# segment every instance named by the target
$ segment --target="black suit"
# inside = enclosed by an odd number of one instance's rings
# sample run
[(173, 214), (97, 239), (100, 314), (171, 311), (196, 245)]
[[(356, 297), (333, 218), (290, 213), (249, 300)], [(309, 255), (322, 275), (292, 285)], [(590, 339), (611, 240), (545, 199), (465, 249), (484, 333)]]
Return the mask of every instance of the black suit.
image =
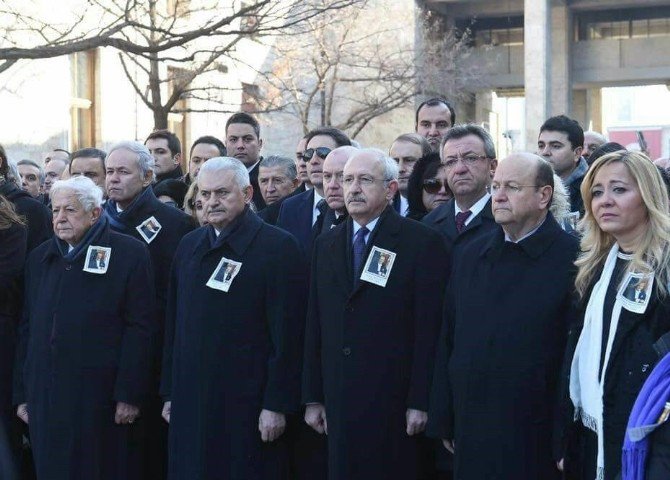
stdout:
[(285, 200), (299, 194), (304, 192), (304, 188), (297, 187), (292, 193), (281, 199), (267, 206), (263, 209), (257, 212), (258, 216), (265, 222), (272, 225), (276, 225), (277, 223), (281, 206)]
[(444, 239), (447, 250), (451, 260), (455, 260), (455, 256), (464, 245), (470, 242), (474, 239), (486, 234), (491, 231), (498, 228), (492, 213), (491, 204), (491, 199), (488, 200), (482, 211), (478, 214), (465, 226), (463, 230), (459, 233), (456, 227), (455, 216), (455, 200), (453, 199), (435, 209), (422, 219), (423, 223), (435, 229), (441, 233)]
[(352, 254), (352, 219), (317, 237), (313, 259), (305, 344), (305, 360), (303, 370), (303, 403), (324, 403), (328, 420), (329, 480), (345, 480), (401, 478), (422, 478), (416, 473), (422, 465), (418, 458), (426, 444), (422, 436), (406, 435), (406, 410), (410, 408), (426, 412), (437, 336), (441, 320), (442, 298), (446, 279), (447, 257), (441, 238), (437, 233), (415, 221), (403, 218), (389, 205), (368, 237), (366, 258), (374, 245), (397, 254), (385, 288), (354, 278)]

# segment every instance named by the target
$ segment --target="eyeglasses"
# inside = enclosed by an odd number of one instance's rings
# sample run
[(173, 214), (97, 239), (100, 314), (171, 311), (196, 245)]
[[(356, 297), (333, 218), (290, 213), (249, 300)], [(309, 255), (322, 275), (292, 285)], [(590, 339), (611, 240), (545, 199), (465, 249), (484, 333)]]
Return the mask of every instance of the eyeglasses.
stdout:
[(462, 157), (454, 156), (447, 157), (443, 160), (442, 164), (445, 168), (450, 169), (454, 168), (460, 159), (466, 166), (472, 166), (480, 160), (490, 158), (485, 155), (468, 154)]
[(311, 148), (304, 151), (303, 156), (303, 160), (310, 161), (316, 152), (317, 156), (323, 159), (332, 151), (330, 148), (324, 147), (319, 147), (315, 149)]
[(444, 185), (445, 190), (449, 192), (449, 188), (446, 180), (443, 181), (436, 178), (428, 179), (424, 180), (422, 185), (423, 189), (426, 193), (433, 194), (437, 194)]
[(512, 183), (508, 184), (502, 184), (504, 185), (496, 184), (491, 184), (489, 188), (490, 193), (496, 193), (504, 190), (511, 194), (515, 194), (520, 193), (523, 188), (528, 188), (532, 187), (537, 188), (543, 187), (540, 185), (520, 185)]

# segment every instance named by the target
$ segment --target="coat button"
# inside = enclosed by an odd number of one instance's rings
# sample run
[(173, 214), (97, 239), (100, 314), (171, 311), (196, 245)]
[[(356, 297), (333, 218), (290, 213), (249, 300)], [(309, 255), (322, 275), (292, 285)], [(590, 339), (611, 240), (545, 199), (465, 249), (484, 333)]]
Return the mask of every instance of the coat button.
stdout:
[(65, 268), (68, 272), (69, 271), (72, 269), (72, 265), (71, 264), (67, 264)]
[(344, 347), (342, 351), (345, 356), (349, 356), (351, 353), (351, 349), (348, 347)]

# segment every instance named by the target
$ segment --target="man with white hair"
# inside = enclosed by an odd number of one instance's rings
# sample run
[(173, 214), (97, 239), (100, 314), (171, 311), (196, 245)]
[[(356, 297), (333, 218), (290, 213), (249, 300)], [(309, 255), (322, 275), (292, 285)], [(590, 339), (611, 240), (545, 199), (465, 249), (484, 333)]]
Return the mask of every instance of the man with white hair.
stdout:
[(398, 478), (420, 478), (420, 471), (432, 466), (422, 464), (423, 450), (433, 447), (421, 433), (425, 428), (436, 341), (440, 327), (443, 294), (447, 269), (446, 250), (440, 235), (429, 227), (400, 216), (389, 203), (398, 190), (398, 165), (378, 149), (362, 149), (348, 160), (343, 171), (344, 198), (350, 219), (316, 238), (305, 339), (305, 357), (303, 371), (303, 401), (306, 405), (305, 421), (319, 433), (327, 433), (329, 457), (327, 477), (331, 480), (350, 480)]
[[(17, 414), (29, 427), (37, 478), (116, 480), (120, 478), (138, 478), (139, 465), (131, 444), (141, 404), (149, 391), (151, 380), (151, 352), (157, 327), (153, 305), (154, 296), (149, 253), (141, 242), (112, 231), (106, 215), (102, 214), (102, 191), (89, 178), (79, 177), (53, 183), (52, 190), (53, 228), (56, 237), (36, 248), (29, 257), (26, 266), (26, 306), (19, 329), (13, 400), (18, 405)], [(105, 261), (91, 267), (92, 260), (99, 252)]]
[(169, 457), (169, 479), (174, 480), (217, 480), (222, 478), (255, 480), (286, 479), (287, 456), (286, 415), (298, 411), (306, 287), (304, 261), (297, 241), (289, 234), (264, 222), (250, 209), (253, 193), (247, 169), (237, 158), (216, 157), (204, 162), (196, 179), (208, 225), (186, 235), (177, 249), (171, 272), (161, 393), (166, 401), (162, 415), (170, 422)]
[(166, 478), (167, 456), (167, 426), (161, 418), (162, 402), (158, 394), (165, 313), (170, 266), (177, 247), (183, 236), (195, 228), (193, 221), (190, 216), (158, 200), (151, 186), (154, 174), (155, 161), (147, 147), (137, 142), (121, 142), (111, 147), (105, 162), (106, 177), (105, 182), (108, 198), (104, 207), (113, 230), (132, 236), (146, 244), (151, 256), (156, 297), (156, 316), (160, 329), (155, 339), (157, 348), (154, 363), (154, 380), (151, 397), (140, 421), (142, 429), (142, 444), (147, 450), (142, 456), (145, 466), (144, 477), (159, 480)]

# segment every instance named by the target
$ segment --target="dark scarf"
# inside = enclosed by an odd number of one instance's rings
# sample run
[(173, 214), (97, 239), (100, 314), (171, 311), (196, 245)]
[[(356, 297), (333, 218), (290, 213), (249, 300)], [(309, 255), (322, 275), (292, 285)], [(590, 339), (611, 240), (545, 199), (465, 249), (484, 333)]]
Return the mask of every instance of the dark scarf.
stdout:
[(164, 180), (169, 179), (173, 179), (182, 180), (183, 172), (180, 165), (177, 165), (174, 169), (170, 171), (160, 175), (156, 175), (156, 180), (155, 184), (157, 184)]
[(118, 211), (116, 202), (110, 199), (106, 203), (104, 207), (105, 212), (109, 218), (111, 226), (116, 230), (124, 230), (128, 227), (127, 218), (132, 216), (134, 212), (141, 208), (155, 197), (152, 189), (150, 186), (145, 188), (131, 203), (127, 208), (120, 212)]
[(85, 252), (88, 246), (99, 240), (107, 228), (109, 224), (107, 217), (105, 215), (101, 215), (97, 222), (89, 229), (83, 239), (68, 253), (69, 245), (65, 242), (54, 235), (53, 239), (61, 255), (66, 261), (73, 262)]
[(220, 248), (227, 240), (231, 236), (240, 229), (241, 226), (248, 215), (255, 215), (247, 205), (242, 213), (220, 232), (217, 237), (216, 232), (212, 225), (208, 225), (208, 235), (210, 242), (211, 248)]

